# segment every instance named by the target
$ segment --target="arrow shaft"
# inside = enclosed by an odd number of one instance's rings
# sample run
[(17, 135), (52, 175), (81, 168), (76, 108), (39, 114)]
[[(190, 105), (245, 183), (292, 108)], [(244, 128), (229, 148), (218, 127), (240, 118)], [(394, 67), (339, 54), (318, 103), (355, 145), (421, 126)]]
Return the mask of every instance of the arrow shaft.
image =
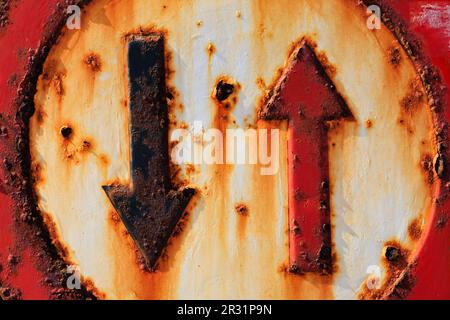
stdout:
[(280, 79), (275, 87), (269, 100), (260, 112), (260, 118), (268, 120), (289, 119), (288, 147), (289, 219), (290, 234), (289, 239), (289, 252), (291, 271), (300, 273), (313, 272), (328, 274), (332, 272), (332, 247), (330, 205), (327, 121), (353, 117), (341, 96), (337, 92), (310, 45), (303, 40), (294, 51)]
[(144, 195), (146, 190), (159, 190), (163, 195), (169, 188), (168, 133), (167, 99), (165, 77), (165, 67), (164, 38), (160, 35), (151, 35), (146, 37), (139, 36), (129, 42), (128, 55), (129, 95), (131, 150), (131, 162), (133, 189), (140, 189), (140, 194)]
[[(289, 167), (288, 176), (289, 192), (290, 260), (290, 264), (302, 272), (322, 272), (331, 273), (332, 260), (331, 253), (331, 239), (329, 193), (328, 140), (325, 125), (314, 123), (317, 121), (303, 121), (290, 126), (288, 137), (288, 161)], [(306, 132), (308, 127), (315, 127), (315, 131)]]

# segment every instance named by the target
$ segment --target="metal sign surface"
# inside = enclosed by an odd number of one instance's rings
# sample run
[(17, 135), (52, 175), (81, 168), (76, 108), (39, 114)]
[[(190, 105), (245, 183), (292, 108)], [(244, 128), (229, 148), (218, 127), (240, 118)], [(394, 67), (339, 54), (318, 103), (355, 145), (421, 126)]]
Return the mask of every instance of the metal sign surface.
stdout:
[[(30, 67), (2, 121), (4, 161), (0, 193), (2, 220), (10, 205), (17, 207), (15, 234), (33, 241), (29, 249), (9, 247), (10, 239), (3, 240), (0, 258), (8, 251), (9, 266), (0, 279), (36, 296), (46, 296), (50, 286), (53, 298), (88, 297), (130, 299), (204, 298), (259, 299), (321, 299), (449, 297), (450, 279), (443, 271), (434, 277), (428, 273), (432, 267), (442, 271), (450, 265), (448, 249), (447, 205), (447, 113), (443, 82), (402, 28), (393, 28), (400, 21), (384, 1), (367, 2), (355, 1), (194, 1), (98, 0), (80, 3), (80, 28), (68, 29), (66, 6), (59, 6), (51, 19), (54, 3), (42, 12), (42, 21), (53, 21), (46, 31), (36, 32), (35, 38), (42, 41), (38, 52), (30, 55)], [(50, 281), (29, 290), (19, 284), (27, 277), (11, 275), (10, 269), (25, 263), (35, 264)], [(75, 267), (81, 278), (81, 288), (66, 288), (64, 282), (74, 274), (66, 266)], [(370, 6), (375, 4), (384, 15), (378, 28), (372, 28)], [(25, 257), (39, 252), (39, 262)]]

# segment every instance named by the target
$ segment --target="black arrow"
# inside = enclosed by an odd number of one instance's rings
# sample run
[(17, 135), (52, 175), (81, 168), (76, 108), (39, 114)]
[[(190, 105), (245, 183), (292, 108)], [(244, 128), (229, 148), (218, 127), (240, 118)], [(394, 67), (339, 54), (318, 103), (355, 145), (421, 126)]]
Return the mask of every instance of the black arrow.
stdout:
[(195, 189), (185, 188), (173, 191), (170, 177), (168, 147), (168, 115), (166, 98), (164, 40), (163, 35), (153, 34), (148, 36), (136, 36), (129, 41), (128, 48), (128, 70), (129, 74), (131, 155), (131, 185), (110, 185), (103, 188), (144, 257), (148, 269), (153, 270), (160, 256), (190, 200), (195, 193)]

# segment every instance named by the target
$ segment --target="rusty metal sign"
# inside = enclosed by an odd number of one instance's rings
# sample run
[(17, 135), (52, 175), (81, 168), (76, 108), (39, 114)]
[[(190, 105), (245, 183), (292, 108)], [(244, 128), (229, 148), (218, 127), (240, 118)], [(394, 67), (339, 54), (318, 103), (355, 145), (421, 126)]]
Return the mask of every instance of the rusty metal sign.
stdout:
[(1, 59), (0, 132), (0, 299), (434, 299), (450, 299), (449, 204), (447, 83), (449, 75), (448, 1), (379, 1), (325, 0), (184, 1), (142, 0), (43, 1), (20, 0), (0, 2), (0, 27)]

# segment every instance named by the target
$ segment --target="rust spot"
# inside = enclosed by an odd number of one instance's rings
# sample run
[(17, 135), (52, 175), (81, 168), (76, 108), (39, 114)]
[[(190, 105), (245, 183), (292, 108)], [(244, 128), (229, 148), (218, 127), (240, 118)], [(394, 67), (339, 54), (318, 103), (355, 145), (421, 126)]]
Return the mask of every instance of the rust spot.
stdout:
[(36, 113), (36, 119), (38, 123), (38, 124), (42, 125), (44, 123), (45, 119), (47, 116), (47, 115), (41, 108), (37, 108)]
[(387, 246), (385, 249), (385, 258), (390, 262), (395, 262), (399, 259), (400, 255), (400, 249), (395, 246)]
[(432, 156), (428, 154), (427, 154), (423, 156), (421, 162), (421, 168), (422, 168), (425, 175), (426, 182), (429, 184), (432, 184), (434, 180), (433, 160)]
[(57, 73), (54, 77), (52, 82), (53, 84), (53, 86), (57, 95), (60, 96), (64, 95), (64, 91), (63, 80), (62, 81), (63, 76), (61, 73)]
[(195, 174), (196, 171), (195, 166), (196, 165), (190, 164), (186, 164), (186, 174), (189, 175)]
[(417, 107), (418, 107), (423, 100), (424, 98), (424, 92), (422, 91), (422, 87), (421, 82), (417, 79), (410, 83), (408, 91), (406, 95), (401, 101), (401, 107), (406, 111), (411, 112)]
[(86, 139), (84, 139), (79, 149), (80, 152), (87, 152), (91, 150), (92, 146), (92, 142)]
[(242, 14), (240, 10), (237, 10), (235, 13), (235, 14), (237, 18), (241, 18), (242, 16)]
[(66, 139), (70, 139), (73, 133), (73, 129), (69, 126), (66, 125), (61, 127), (60, 132), (63, 138)]
[(203, 25), (203, 21), (202, 20), (198, 20), (196, 23), (197, 28), (198, 27), (201, 27)]
[(289, 267), (285, 264), (287, 263), (283, 263), (278, 267), (277, 271), (280, 273), (288, 273), (289, 271)]
[(98, 54), (92, 52), (88, 54), (87, 54), (83, 61), (89, 68), (90, 70), (94, 72), (98, 72), (101, 71), (102, 64), (100, 58)]
[(99, 160), (101, 165), (105, 167), (109, 166), (110, 162), (110, 160), (108, 156), (104, 154), (103, 154), (99, 156)]
[(34, 162), (32, 163), (32, 167), (31, 169), (34, 180), (34, 182), (35, 186), (36, 186), (44, 182), (45, 180), (43, 173), (43, 170), (41, 166), (38, 162)]
[(365, 124), (366, 128), (369, 129), (373, 127), (373, 121), (369, 119), (365, 122)]
[(208, 55), (208, 59), (211, 60), (212, 56), (215, 54), (216, 50), (216, 49), (213, 43), (209, 43), (206, 49), (207, 55)]
[(397, 67), (400, 65), (402, 57), (401, 56), (400, 48), (397, 46), (393, 46), (388, 49), (389, 63), (395, 67)]
[(22, 298), (22, 294), (20, 290), (13, 288), (8, 287), (4, 287), (0, 285), (0, 300), (21, 300)]
[(381, 263), (384, 265), (386, 272), (383, 282), (377, 290), (377, 288), (369, 289), (367, 285), (373, 279), (369, 276), (363, 284), (357, 298), (364, 300), (373, 299), (388, 299), (398, 297), (405, 298), (410, 291), (415, 281), (411, 274), (411, 265), (409, 261), (410, 251), (403, 246), (396, 240), (386, 241), (383, 251), (382, 259)]
[[(227, 76), (222, 76), (217, 79), (213, 88), (211, 96), (215, 103), (217, 108), (217, 112), (215, 116), (214, 123), (215, 128), (225, 132), (228, 123), (233, 123), (231, 112), (237, 104), (237, 98), (240, 87), (239, 83)], [(227, 146), (224, 143), (225, 151)]]
[(409, 224), (408, 229), (408, 235), (411, 240), (416, 241), (420, 239), (422, 232), (422, 220), (419, 216), (418, 218), (416, 218)]
[(221, 102), (227, 99), (234, 91), (234, 85), (225, 81), (226, 80), (219, 80), (219, 81), (216, 86), (215, 93), (215, 98), (219, 101)]
[(248, 216), (249, 210), (246, 204), (240, 203), (239, 203), (235, 205), (235, 209), (238, 214), (242, 216)]
[(264, 91), (268, 91), (267, 86), (263, 78), (259, 77), (257, 77), (256, 82), (257, 87), (261, 90)]
[(109, 216), (112, 223), (115, 225), (119, 224), (121, 221), (120, 217), (119, 216), (115, 210), (110, 210), (109, 212)]

